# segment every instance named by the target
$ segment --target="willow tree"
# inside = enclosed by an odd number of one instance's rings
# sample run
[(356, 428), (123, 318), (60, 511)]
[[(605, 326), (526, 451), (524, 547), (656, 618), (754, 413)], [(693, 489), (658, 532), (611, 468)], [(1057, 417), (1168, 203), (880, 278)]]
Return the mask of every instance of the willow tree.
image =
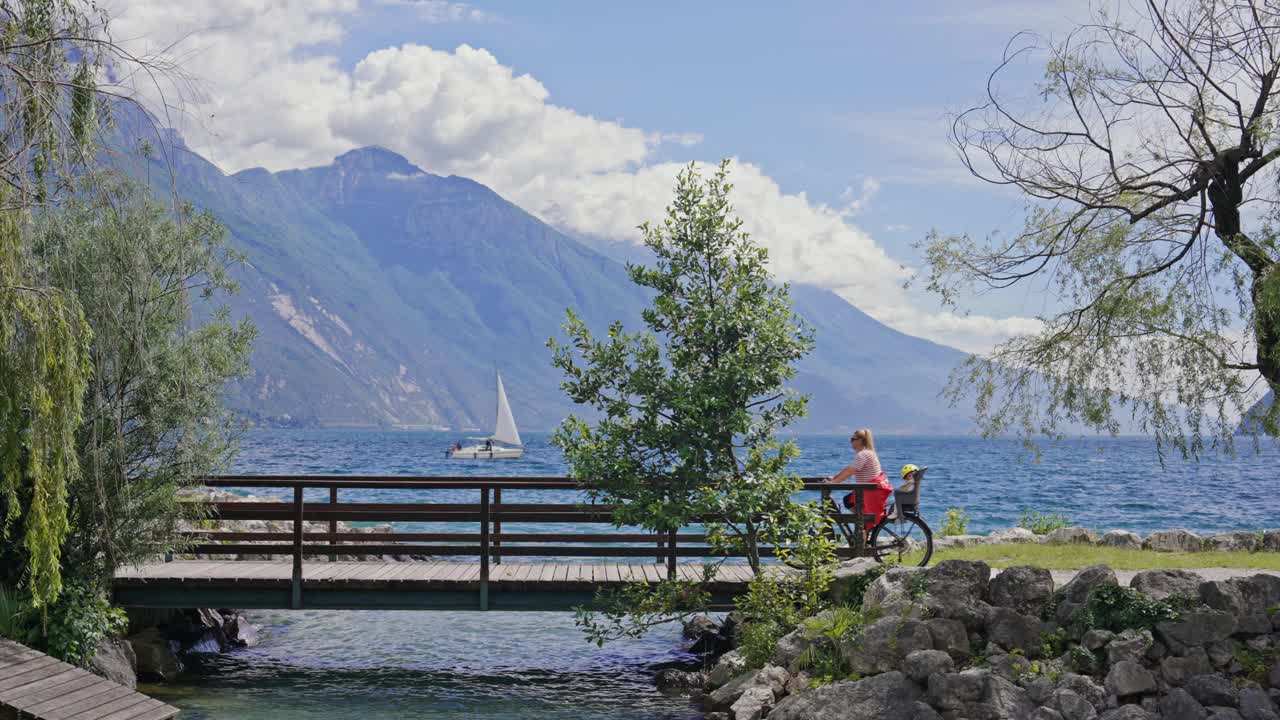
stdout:
[[(985, 357), (971, 358), (952, 379), (952, 398), (975, 395), (978, 421), (986, 433), (1060, 434), (1068, 422), (1115, 432), (1125, 411), (1160, 441), (1193, 456), (1212, 446), (1231, 450), (1237, 420), (1259, 388), (1280, 389), (1280, 254), (1277, 247), (1277, 76), (1280, 72), (1280, 13), (1272, 4), (1240, 0), (1198, 0), (1182, 3), (1148, 1), (1113, 15), (1102, 12), (1057, 40), (1017, 34), (988, 80), (985, 100), (954, 117), (952, 142), (975, 177), (1020, 191), (1029, 209), (1021, 231), (982, 240), (933, 232), (924, 244), (930, 268), (929, 286), (952, 304), (963, 291), (1027, 285), (1053, 296), (1038, 333), (1012, 338)], [(1260, 427), (1277, 434), (1280, 407), (1273, 405)], [(1026, 64), (1043, 71), (1038, 85), (1023, 81)]]
[(104, 89), (96, 81), (109, 66), (121, 71), (115, 61), (133, 62), (106, 37), (105, 19), (90, 0), (0, 0), (0, 538), (0, 578), (24, 582), (36, 606), (44, 606), (56, 597), (61, 585), (60, 552), (67, 530), (67, 487), (80, 473), (75, 440), (91, 366), (87, 355), (91, 335), (75, 297), (51, 285), (43, 267), (33, 260), (23, 236), (32, 209), (46, 206), (92, 165), (93, 142), (104, 121)]

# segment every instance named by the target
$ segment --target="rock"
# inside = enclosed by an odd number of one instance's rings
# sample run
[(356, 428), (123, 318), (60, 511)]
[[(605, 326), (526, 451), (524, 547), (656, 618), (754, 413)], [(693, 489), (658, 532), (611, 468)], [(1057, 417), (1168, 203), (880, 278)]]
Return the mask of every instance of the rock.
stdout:
[(1212, 665), (1216, 668), (1221, 669), (1226, 669), (1234, 660), (1240, 645), (1235, 641), (1229, 639), (1211, 641), (1204, 646), (1205, 651)]
[(1084, 633), (1080, 640), (1080, 645), (1091, 651), (1096, 651), (1100, 650), (1117, 637), (1115, 633), (1104, 629), (1090, 629)]
[(1132, 660), (1122, 660), (1114, 665), (1108, 673), (1104, 683), (1106, 691), (1121, 698), (1153, 692), (1157, 689), (1156, 682), (1154, 675), (1139, 663)]
[(1198, 594), (1201, 603), (1210, 608), (1235, 615), (1244, 614), (1246, 606), (1246, 601), (1240, 585), (1232, 578), (1231, 580), (1209, 581), (1201, 583), (1198, 587)]
[(926, 703), (917, 701), (915, 705), (914, 711), (912, 716), (912, 720), (944, 720), (939, 713)]
[(914, 681), (922, 685), (926, 685), (930, 676), (939, 673), (949, 673), (953, 671), (954, 663), (950, 655), (940, 650), (918, 650), (908, 654), (905, 658), (903, 666), (906, 675)]
[(1230, 680), (1223, 676), (1215, 673), (1196, 675), (1186, 682), (1185, 689), (1203, 706), (1228, 706), (1235, 707), (1238, 703), (1238, 692)]
[(1138, 572), (1130, 582), (1130, 587), (1155, 600), (1163, 600), (1173, 595), (1197, 596), (1202, 579), (1198, 574), (1186, 570), (1176, 569), (1156, 569)]
[(1272, 622), (1270, 618), (1263, 614), (1242, 614), (1237, 617), (1237, 624), (1236, 635), (1241, 636), (1259, 636), (1266, 635), (1272, 632)]
[(1108, 567), (1104, 565), (1100, 565), (1086, 568), (1078, 572), (1074, 578), (1062, 587), (1059, 592), (1061, 599), (1058, 605), (1055, 618), (1060, 626), (1066, 626), (1077, 611), (1083, 608), (1094, 588), (1100, 585), (1119, 585), (1115, 573)]
[(1044, 542), (1048, 544), (1077, 544), (1092, 545), (1097, 543), (1097, 536), (1093, 531), (1079, 526), (1056, 528), (1047, 535)]
[(1187, 648), (1206, 645), (1211, 642), (1228, 638), (1235, 632), (1237, 625), (1236, 619), (1231, 613), (1210, 610), (1185, 613), (1176, 621), (1166, 621), (1157, 623), (1154, 634), (1176, 654), (1184, 654)]
[(234, 647), (255, 647), (261, 643), (261, 634), (259, 628), (242, 615), (234, 614), (223, 626), (228, 643)]
[(1125, 549), (1142, 549), (1142, 539), (1138, 534), (1130, 531), (1122, 530), (1110, 530), (1105, 533), (1099, 541), (1101, 545)]
[(1209, 715), (1204, 707), (1183, 688), (1173, 688), (1160, 699), (1161, 714), (1166, 718), (1174, 718), (1190, 720), (1204, 720)]
[(989, 677), (981, 699), (985, 717), (1012, 720), (1021, 720), (1029, 716), (1035, 707), (1024, 689), (1001, 677), (993, 676)]
[(1054, 591), (1054, 584), (1050, 570), (1029, 566), (1014, 566), (1002, 570), (991, 579), (988, 585), (987, 600), (993, 606), (1011, 608), (1022, 614), (1037, 615)]
[(1243, 718), (1236, 709), (1228, 707), (1211, 707), (1206, 709), (1211, 713), (1208, 720), (1243, 720)]
[(727, 708), (732, 706), (749, 688), (758, 687), (766, 688), (775, 695), (781, 694), (790, 678), (789, 674), (784, 670), (775, 666), (766, 666), (761, 669), (740, 675), (710, 693), (708, 699), (715, 708)]
[(1183, 529), (1176, 530), (1158, 531), (1149, 534), (1144, 543), (1144, 547), (1161, 552), (1199, 552), (1202, 548), (1202, 540), (1200, 536)]
[(839, 563), (832, 571), (832, 580), (828, 590), (828, 595), (834, 604), (856, 605), (861, 604), (863, 598), (857, 596), (868, 588), (867, 573), (881, 571), (884, 566), (869, 558), (857, 558)]
[(1138, 705), (1129, 704), (1120, 706), (1106, 711), (1099, 716), (1099, 720), (1160, 720)]
[(805, 628), (801, 627), (785, 635), (777, 641), (772, 662), (775, 665), (786, 668), (791, 668), (793, 664), (812, 644), (811, 640), (807, 637)]
[(1183, 686), (1193, 677), (1210, 673), (1213, 669), (1205, 651), (1200, 647), (1194, 647), (1185, 656), (1164, 658), (1161, 662), (1160, 668), (1161, 676), (1170, 686)]
[(1205, 539), (1214, 550), (1232, 552), (1252, 552), (1259, 548), (1259, 538), (1256, 533), (1245, 531), (1232, 531), (1212, 535)]
[(959, 548), (970, 547), (988, 543), (988, 537), (980, 535), (959, 535), (955, 536), (949, 536), (935, 537), (934, 542), (935, 548)]
[(900, 668), (907, 655), (918, 650), (933, 650), (933, 639), (924, 623), (915, 620), (887, 617), (866, 626), (859, 635), (840, 640), (839, 650), (846, 660), (851, 671), (864, 675), (888, 672)]
[(1280, 552), (1280, 529), (1264, 531), (1261, 549), (1267, 552)]
[(829, 684), (801, 694), (789, 696), (777, 704), (768, 716), (769, 720), (913, 720), (920, 690), (901, 673), (894, 671), (855, 681), (845, 681)]
[(1030, 699), (1038, 705), (1046, 703), (1049, 699), (1055, 690), (1054, 682), (1045, 676), (1029, 676), (1018, 682), (1027, 692)]
[(1065, 673), (1058, 679), (1058, 688), (1069, 690), (1084, 698), (1098, 711), (1104, 710), (1107, 705), (1107, 693), (1102, 687), (1093, 682), (1090, 678), (1074, 673)]
[(1045, 704), (1049, 707), (1055, 709), (1064, 720), (1091, 720), (1097, 716), (1097, 709), (1088, 700), (1072, 690), (1063, 688), (1054, 691)]
[(696, 615), (683, 623), (682, 638), (689, 640), (695, 640), (706, 633), (715, 633), (719, 631), (720, 624), (712, 617), (705, 615)]
[(699, 671), (687, 671), (676, 668), (666, 668), (656, 673), (654, 682), (657, 688), (661, 690), (694, 689), (700, 689), (706, 686), (706, 674)]
[(990, 567), (985, 563), (979, 561), (945, 560), (927, 570), (926, 576), (924, 604), (933, 617), (958, 619), (970, 630), (981, 630), (985, 622), (988, 606), (985, 600), (991, 575)]
[(1036, 543), (1040, 542), (1039, 538), (1031, 531), (1025, 528), (1017, 527), (1008, 529), (996, 531), (991, 533), (987, 536), (987, 542), (991, 544), (1008, 543)]
[(1275, 704), (1266, 692), (1256, 687), (1249, 687), (1240, 690), (1238, 698), (1238, 708), (1244, 720), (1280, 720), (1280, 715)]
[(1240, 589), (1245, 605), (1245, 611), (1254, 614), (1264, 614), (1275, 613), (1275, 609), (1280, 606), (1280, 577), (1264, 574), (1258, 574), (1245, 578), (1236, 578), (1235, 582)]
[(747, 669), (747, 663), (745, 658), (739, 650), (733, 650), (722, 655), (708, 676), (708, 684), (712, 687), (719, 687), (725, 684), (735, 677), (745, 673)]
[(812, 679), (807, 672), (802, 671), (793, 675), (785, 687), (784, 691), (786, 695), (796, 694), (811, 689), (810, 684)]
[(128, 641), (136, 657), (137, 675), (141, 680), (154, 682), (168, 682), (177, 678), (182, 672), (184, 668), (169, 641), (156, 628), (150, 628), (138, 634), (130, 637)]
[(1280, 689), (1280, 660), (1277, 660), (1276, 664), (1272, 668), (1268, 677), (1268, 681), (1272, 688)]
[(990, 671), (978, 669), (972, 669), (960, 673), (938, 674), (930, 677), (927, 686), (927, 702), (936, 708), (946, 711), (956, 711), (968, 704), (977, 702), (981, 699)]
[(907, 615), (919, 618), (922, 614), (918, 604), (918, 598), (913, 597), (912, 578), (916, 578), (915, 583), (921, 583), (919, 579), (926, 569), (917, 567), (892, 567), (868, 587), (864, 595), (862, 606), (864, 613), (878, 612), (885, 616), (900, 616)]
[(93, 673), (130, 689), (135, 689), (137, 684), (137, 658), (130, 642), (120, 639), (107, 638), (100, 641), (90, 660), (88, 668)]
[(1153, 643), (1153, 638), (1150, 631), (1144, 630), (1140, 632), (1127, 630), (1107, 645), (1106, 650), (1108, 666), (1113, 667), (1124, 661), (1130, 661), (1139, 662), (1147, 653)]
[(1039, 658), (1043, 655), (1042, 621), (1037, 618), (1021, 614), (1012, 608), (1004, 607), (993, 607), (988, 614), (986, 624), (989, 639), (1005, 650), (1021, 650), (1028, 658)]
[[(1039, 707), (1029, 716), (1029, 720), (1065, 720), (1064, 716), (1057, 711), (1046, 707)], [(1092, 714), (1089, 718), (1095, 717)]]
[(925, 623), (933, 641), (933, 648), (947, 653), (956, 664), (966, 662), (971, 656), (971, 647), (967, 631), (963, 623), (957, 620), (946, 618), (932, 618)]
[(747, 689), (731, 707), (732, 717), (736, 720), (761, 720), (773, 707), (775, 700), (775, 695), (772, 690), (767, 687), (756, 686)]

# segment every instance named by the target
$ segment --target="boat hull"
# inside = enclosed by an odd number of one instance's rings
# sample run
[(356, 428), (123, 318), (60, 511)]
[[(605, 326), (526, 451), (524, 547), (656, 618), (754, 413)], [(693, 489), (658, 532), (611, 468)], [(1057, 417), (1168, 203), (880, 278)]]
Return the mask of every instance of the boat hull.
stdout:
[(494, 446), (487, 449), (482, 445), (473, 445), (449, 450), (450, 459), (517, 459), (523, 455), (523, 448), (514, 448)]

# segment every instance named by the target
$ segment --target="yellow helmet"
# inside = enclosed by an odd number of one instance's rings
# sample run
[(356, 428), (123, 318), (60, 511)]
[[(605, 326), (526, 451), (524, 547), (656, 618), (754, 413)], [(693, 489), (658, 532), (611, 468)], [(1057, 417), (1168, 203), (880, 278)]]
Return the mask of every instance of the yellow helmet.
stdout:
[(919, 468), (913, 464), (907, 464), (902, 468), (901, 472), (901, 476), (904, 480), (909, 475), (917, 471)]

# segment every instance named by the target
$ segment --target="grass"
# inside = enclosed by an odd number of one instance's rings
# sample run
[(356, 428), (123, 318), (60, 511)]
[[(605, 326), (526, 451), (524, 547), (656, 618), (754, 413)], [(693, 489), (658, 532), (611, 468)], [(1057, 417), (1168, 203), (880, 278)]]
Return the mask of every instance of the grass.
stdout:
[(1220, 552), (1172, 553), (1082, 545), (1044, 545), (1042, 544), (1013, 544), (981, 545), (961, 548), (935, 549), (932, 559), (933, 563), (949, 559), (980, 560), (993, 567), (1002, 568), (1017, 565), (1033, 565), (1049, 569), (1076, 569), (1102, 564), (1118, 570), (1142, 570), (1162, 568), (1209, 568), (1214, 567), (1252, 569), (1280, 570), (1280, 553), (1268, 552)]

